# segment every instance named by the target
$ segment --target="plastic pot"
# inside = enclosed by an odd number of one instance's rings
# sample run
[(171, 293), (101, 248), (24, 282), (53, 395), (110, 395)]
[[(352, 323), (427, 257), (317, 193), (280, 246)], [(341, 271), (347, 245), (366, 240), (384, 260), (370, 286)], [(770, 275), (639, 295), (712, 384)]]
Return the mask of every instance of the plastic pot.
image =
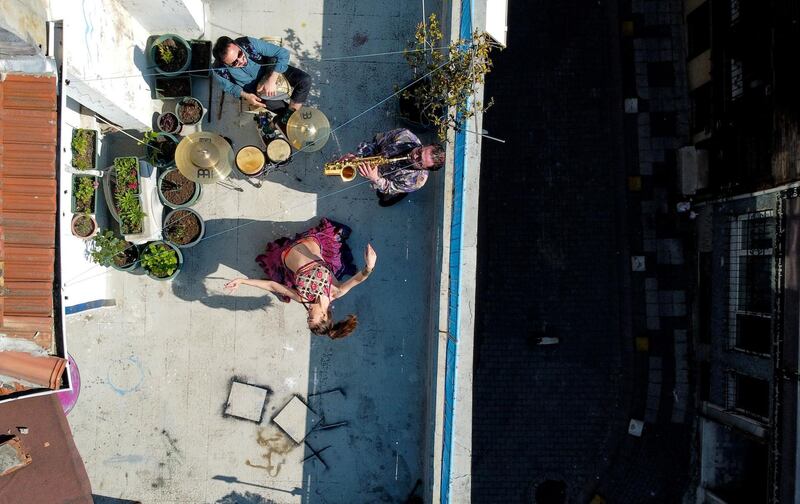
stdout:
[(149, 277), (155, 280), (162, 281), (166, 281), (171, 280), (179, 274), (184, 262), (184, 258), (180, 249), (168, 241), (156, 241), (152, 242), (149, 242), (143, 246), (140, 253), (140, 257), (145, 254), (151, 244), (162, 244), (174, 250), (177, 255), (178, 263), (174, 272), (170, 275), (166, 277), (159, 277), (152, 274), (143, 264), (142, 266)]
[[(174, 152), (170, 159), (162, 161), (158, 159), (158, 156), (153, 152), (153, 148), (149, 143), (146, 145), (147, 157), (157, 168), (168, 168), (174, 166), (175, 163)], [(176, 148), (181, 139), (170, 133), (160, 132), (157, 133), (157, 137), (165, 137), (170, 139), (174, 144)]]
[[(178, 100), (175, 110), (175, 114), (178, 118), (179, 122), (184, 125), (192, 125), (197, 124), (201, 122), (206, 112), (206, 110), (200, 101), (193, 97), (188, 96), (182, 98)], [(192, 102), (197, 104), (201, 110), (201, 114), (197, 119), (193, 121), (185, 122), (182, 118), (181, 112), (184, 106)]]
[[(188, 69), (191, 62), (191, 47), (184, 38), (174, 34), (164, 34), (155, 39), (150, 47), (148, 54), (149, 61), (155, 68), (158, 73), (168, 76), (178, 75)], [(186, 53), (186, 61), (180, 66), (170, 70), (165, 69), (160, 66), (156, 57), (159, 50), (159, 46), (164, 42), (170, 39), (174, 41), (176, 45), (185, 49)]]
[(138, 267), (139, 263), (140, 250), (138, 246), (129, 242), (128, 242), (130, 247), (135, 251), (136, 255), (136, 259), (131, 263), (125, 266), (120, 266), (113, 262), (112, 261), (111, 267), (118, 271), (129, 272), (134, 270)]
[(165, 171), (158, 177), (158, 183), (157, 185), (159, 198), (163, 205), (173, 209), (178, 209), (191, 207), (199, 201), (202, 192), (200, 183), (194, 182), (195, 190), (193, 195), (187, 202), (180, 204), (176, 204), (169, 201), (166, 197), (162, 188), (162, 183), (166, 176), (171, 173), (177, 171), (176, 167)]
[[(194, 210), (190, 208), (181, 208), (179, 209), (174, 209), (167, 213), (164, 218), (164, 236), (165, 240), (179, 248), (184, 249), (193, 247), (203, 239), (205, 231), (204, 219)], [(179, 212), (188, 212), (194, 215), (197, 219), (199, 223), (200, 231), (197, 237), (191, 241), (185, 244), (178, 244), (168, 238), (166, 226), (167, 227), (170, 217)]]

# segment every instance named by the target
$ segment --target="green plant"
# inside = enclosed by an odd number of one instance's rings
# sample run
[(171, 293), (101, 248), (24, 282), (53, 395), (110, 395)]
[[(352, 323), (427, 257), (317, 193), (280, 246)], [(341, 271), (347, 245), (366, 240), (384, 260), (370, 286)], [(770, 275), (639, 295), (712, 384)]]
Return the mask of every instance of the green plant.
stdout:
[(187, 238), (187, 232), (185, 224), (179, 222), (168, 226), (167, 231), (170, 237), (171, 238), (176, 241), (181, 242)]
[(466, 122), (475, 115), (476, 111), (484, 112), (492, 105), (492, 99), (487, 105), (477, 101), (470, 106), (469, 100), (475, 93), (476, 87), (483, 83), (486, 74), (491, 70), (492, 64), (490, 52), (494, 45), (489, 35), (475, 31), (470, 40), (458, 39), (443, 48), (438, 47), (443, 37), (436, 14), (431, 14), (429, 20), (421, 22), (417, 27), (413, 41), (404, 55), (407, 62), (412, 68), (418, 83), (402, 91), (402, 97), (410, 100), (417, 106), (421, 115), (427, 118), (436, 128), (440, 140), (446, 140), (448, 129), (461, 130)]
[(161, 278), (167, 277), (173, 274), (178, 266), (178, 254), (170, 247), (162, 243), (151, 243), (141, 255), (141, 263), (144, 268), (154, 275)]
[(110, 266), (113, 262), (115, 257), (123, 253), (128, 247), (127, 242), (117, 237), (113, 231), (109, 230), (105, 230), (98, 233), (92, 240), (91, 244), (90, 257), (92, 261), (101, 266)]
[(92, 157), (88, 154), (92, 154), (94, 149), (93, 140), (94, 131), (85, 129), (76, 129), (73, 134), (71, 143), (72, 157), (72, 163), (74, 167), (80, 170), (92, 169)]
[[(175, 43), (171, 40), (167, 40), (158, 45), (157, 48), (161, 59), (163, 63), (167, 64), (171, 62), (174, 58), (173, 48)], [(171, 44), (168, 43), (171, 42)]]
[(94, 196), (97, 183), (90, 177), (77, 177), (77, 182), (74, 194), (76, 201), (81, 204), (85, 212), (90, 213), (92, 201)]
[(78, 237), (87, 237), (93, 232), (95, 225), (90, 216), (85, 214), (77, 214), (73, 224), (74, 230)]
[(114, 163), (116, 178), (116, 188), (115, 192), (119, 193), (124, 192), (129, 190), (134, 191), (138, 191), (138, 181), (137, 177), (138, 173), (138, 160), (134, 157), (115, 158)]
[(140, 232), (143, 218), (146, 216), (141, 207), (139, 197), (131, 191), (127, 191), (121, 194), (118, 193), (116, 198), (119, 216), (122, 221), (123, 226), (127, 232)]

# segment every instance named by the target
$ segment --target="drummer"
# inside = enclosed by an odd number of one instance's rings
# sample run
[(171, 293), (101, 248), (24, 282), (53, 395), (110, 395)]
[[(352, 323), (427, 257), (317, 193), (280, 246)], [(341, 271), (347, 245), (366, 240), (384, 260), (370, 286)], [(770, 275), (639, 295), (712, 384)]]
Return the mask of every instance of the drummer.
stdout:
[[(222, 87), (223, 91), (256, 107), (263, 107), (279, 114), (280, 121), (285, 124), (293, 112), (299, 109), (308, 97), (311, 85), (311, 78), (307, 73), (289, 64), (289, 53), (286, 49), (253, 37), (241, 37), (234, 40), (226, 36), (217, 39), (212, 50), (215, 59), (212, 70), (217, 81)], [(277, 86), (278, 74), (282, 74), (293, 88), (288, 107), (282, 100), (270, 100), (269, 97), (278, 95)]]

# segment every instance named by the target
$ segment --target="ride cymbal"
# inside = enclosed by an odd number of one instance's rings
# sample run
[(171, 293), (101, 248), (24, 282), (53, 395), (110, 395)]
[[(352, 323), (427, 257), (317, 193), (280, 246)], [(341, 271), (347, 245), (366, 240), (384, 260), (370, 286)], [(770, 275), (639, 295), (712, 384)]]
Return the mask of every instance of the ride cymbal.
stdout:
[(318, 109), (307, 107), (303, 107), (293, 113), (287, 122), (286, 133), (288, 140), (295, 149), (310, 152), (320, 150), (326, 143), (330, 135), (330, 124), (326, 116)]
[(206, 184), (225, 179), (231, 172), (234, 159), (233, 150), (224, 138), (218, 134), (207, 132), (195, 132), (185, 137), (179, 142), (175, 154), (175, 162), (178, 169), (186, 178), (195, 182)]

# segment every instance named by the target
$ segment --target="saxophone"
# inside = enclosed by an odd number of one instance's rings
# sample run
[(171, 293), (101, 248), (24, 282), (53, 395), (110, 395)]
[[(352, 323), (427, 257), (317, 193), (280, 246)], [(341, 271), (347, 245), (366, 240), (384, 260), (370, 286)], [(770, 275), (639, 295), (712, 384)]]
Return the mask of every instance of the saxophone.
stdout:
[(411, 155), (393, 158), (388, 158), (379, 155), (368, 157), (358, 157), (350, 159), (330, 162), (324, 165), (323, 174), (329, 176), (340, 176), (343, 182), (349, 182), (355, 179), (357, 173), (357, 165), (361, 163), (371, 163), (379, 166), (400, 161), (406, 161), (410, 159)]

